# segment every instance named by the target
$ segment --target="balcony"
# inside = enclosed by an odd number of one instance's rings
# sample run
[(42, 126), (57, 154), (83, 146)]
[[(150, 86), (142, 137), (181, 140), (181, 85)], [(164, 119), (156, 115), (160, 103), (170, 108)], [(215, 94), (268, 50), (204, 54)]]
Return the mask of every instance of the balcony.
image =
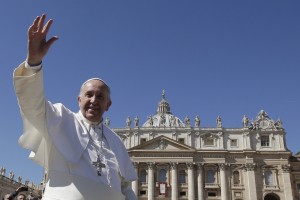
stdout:
[(140, 185), (143, 186), (148, 186), (147, 182), (140, 182)]
[(179, 183), (180, 188), (188, 188), (188, 184), (186, 183)]
[(205, 188), (220, 188), (219, 184), (215, 183), (205, 183)]
[(239, 189), (245, 188), (244, 187), (244, 185), (242, 184), (234, 184), (233, 183), (232, 188)]
[(275, 190), (279, 190), (279, 186), (275, 185), (265, 185), (264, 189), (270, 191), (268, 190), (274, 191)]

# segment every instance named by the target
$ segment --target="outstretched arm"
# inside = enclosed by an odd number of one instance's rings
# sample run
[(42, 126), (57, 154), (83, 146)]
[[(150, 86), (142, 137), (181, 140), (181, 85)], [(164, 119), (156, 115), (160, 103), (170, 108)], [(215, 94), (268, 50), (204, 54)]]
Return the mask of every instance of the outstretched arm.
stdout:
[(50, 19), (44, 26), (46, 15), (44, 14), (40, 15), (42, 16), (37, 16), (33, 22), (33, 24), (29, 27), (28, 32), (28, 50), (27, 61), (29, 65), (34, 66), (41, 64), (43, 58), (47, 53), (51, 46), (58, 38), (57, 36), (51, 37), (48, 41), (46, 40), (47, 34), (54, 20)]
[[(31, 150), (30, 158), (37, 163), (46, 168), (48, 167), (48, 152), (51, 147), (49, 138), (47, 125), (46, 110), (51, 104), (46, 101), (43, 83), (43, 71), (40, 67), (32, 68), (34, 66), (41, 64), (42, 60), (51, 46), (58, 38), (55, 36), (46, 41), (47, 34), (53, 22), (51, 19), (44, 25), (45, 17), (47, 16), (43, 15), (37, 17), (29, 28), (28, 31), (28, 49), (27, 62), (30, 66), (26, 66), (26, 62), (24, 62), (15, 69), (13, 74), (14, 80), (14, 87), (16, 95), (17, 96), (23, 122), (23, 132), (19, 140), (19, 144), (24, 148)], [(52, 113), (56, 111), (48, 111)]]

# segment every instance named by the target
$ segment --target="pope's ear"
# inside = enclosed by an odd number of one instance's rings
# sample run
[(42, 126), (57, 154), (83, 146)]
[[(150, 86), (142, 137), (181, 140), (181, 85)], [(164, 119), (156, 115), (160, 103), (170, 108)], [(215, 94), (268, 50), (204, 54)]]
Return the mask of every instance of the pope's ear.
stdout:
[(111, 105), (112, 105), (112, 101), (109, 101), (107, 104), (107, 106), (105, 110), (108, 111)]
[(80, 106), (81, 99), (79, 95), (77, 99), (78, 101), (78, 105)]

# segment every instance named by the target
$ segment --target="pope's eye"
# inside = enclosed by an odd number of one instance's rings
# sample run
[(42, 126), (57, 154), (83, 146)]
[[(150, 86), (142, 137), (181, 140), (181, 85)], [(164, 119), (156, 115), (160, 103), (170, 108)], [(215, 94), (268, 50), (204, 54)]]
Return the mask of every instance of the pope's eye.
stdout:
[(85, 96), (89, 98), (93, 96), (92, 94), (88, 93), (86, 93)]
[(104, 98), (102, 94), (101, 95), (97, 95), (97, 99), (103, 99)]

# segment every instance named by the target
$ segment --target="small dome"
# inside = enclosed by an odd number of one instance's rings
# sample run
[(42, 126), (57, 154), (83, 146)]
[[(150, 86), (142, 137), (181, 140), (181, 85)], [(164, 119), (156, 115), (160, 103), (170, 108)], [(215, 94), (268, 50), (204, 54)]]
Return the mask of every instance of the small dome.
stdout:
[(173, 114), (170, 111), (170, 107), (168, 102), (166, 100), (165, 94), (165, 90), (163, 90), (162, 93), (162, 100), (159, 102), (157, 110), (157, 114)]
[(185, 125), (179, 118), (172, 114), (170, 110), (170, 106), (168, 102), (166, 101), (165, 90), (163, 90), (162, 95), (162, 100), (159, 102), (156, 114), (153, 116), (149, 116), (147, 121), (144, 123), (142, 127), (185, 127)]

